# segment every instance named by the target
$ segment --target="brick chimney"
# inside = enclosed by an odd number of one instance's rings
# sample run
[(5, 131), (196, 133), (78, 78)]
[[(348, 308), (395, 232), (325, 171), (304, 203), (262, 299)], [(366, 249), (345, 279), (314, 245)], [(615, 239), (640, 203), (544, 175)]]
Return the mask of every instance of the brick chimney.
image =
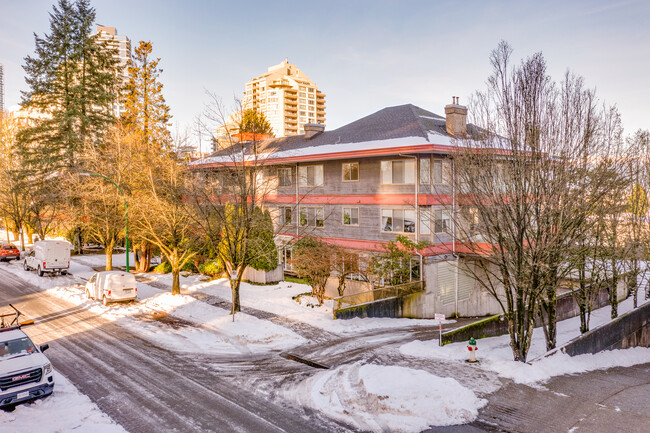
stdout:
[(458, 104), (459, 97), (453, 96), (451, 104), (445, 106), (446, 124), (446, 130), (448, 134), (457, 137), (466, 135), (467, 131), (466, 123), (467, 111), (467, 107)]
[(323, 132), (325, 128), (325, 125), (321, 124), (313, 123), (306, 123), (308, 124), (304, 124), (303, 128), (305, 133), (305, 140), (309, 140), (315, 136)]

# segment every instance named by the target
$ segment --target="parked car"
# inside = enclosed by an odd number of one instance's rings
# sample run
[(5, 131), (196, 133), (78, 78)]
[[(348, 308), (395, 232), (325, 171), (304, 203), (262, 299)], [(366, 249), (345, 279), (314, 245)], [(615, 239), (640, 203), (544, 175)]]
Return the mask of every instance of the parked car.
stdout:
[(25, 256), (24, 265), (24, 269), (27, 271), (34, 269), (38, 271), (38, 276), (43, 276), (45, 272), (50, 272), (62, 274), (67, 274), (70, 263), (70, 245), (67, 241), (53, 240), (43, 240), (35, 242), (33, 250)]
[(94, 274), (86, 283), (86, 294), (87, 298), (101, 300), (105, 306), (111, 302), (122, 302), (135, 300), (137, 296), (136, 280), (134, 274), (118, 271), (102, 271)]
[(52, 394), (54, 387), (53, 369), (51, 363), (43, 353), (50, 346), (46, 343), (37, 348), (20, 326), (0, 328), (0, 408), (11, 411), (15, 405)]
[(10, 244), (5, 244), (0, 249), (0, 261), (10, 261), (11, 259), (20, 260), (20, 252), (18, 248), (14, 245)]

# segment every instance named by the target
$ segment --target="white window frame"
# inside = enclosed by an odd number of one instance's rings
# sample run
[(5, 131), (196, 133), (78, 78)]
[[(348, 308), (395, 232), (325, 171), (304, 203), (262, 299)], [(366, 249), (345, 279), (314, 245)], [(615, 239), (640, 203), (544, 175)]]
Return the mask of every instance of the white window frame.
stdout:
[[(294, 216), (293, 207), (291, 206), (279, 206), (280, 215), (279, 220), (280, 225), (289, 225), (294, 224), (293, 214)], [(290, 213), (290, 219), (288, 222), (286, 219), (286, 213), (287, 209)]]
[[(414, 159), (402, 159), (400, 160), (385, 160), (380, 162), (380, 185), (414, 185), (416, 181), (416, 168)], [(404, 183), (396, 183), (393, 181), (394, 175), (394, 163), (404, 163)], [(411, 179), (409, 179), (409, 172), (408, 167), (412, 167), (411, 174)], [(388, 174), (390, 174), (390, 179), (386, 179)]]
[[(324, 182), (324, 173), (323, 164), (317, 165), (309, 165), (299, 166), (299, 187), (314, 187), (323, 186)], [(320, 183), (308, 184), (309, 176), (309, 168), (313, 168), (320, 171), (320, 179), (318, 179), (317, 173), (314, 173), (314, 178), (317, 183), (320, 180)]]
[[(320, 206), (300, 206), (300, 212), (299, 217), (300, 227), (305, 227), (324, 228), (324, 207)], [(310, 224), (309, 218), (310, 218), (309, 214), (310, 210), (314, 210), (313, 221), (313, 225)], [(320, 213), (322, 225), (318, 225), (318, 217)], [(303, 212), (305, 215), (305, 224), (303, 224)]]
[[(450, 164), (447, 159), (437, 158), (433, 158), (433, 173), (432, 180), (434, 184), (443, 185), (448, 185), (450, 178)], [(440, 181), (438, 181), (438, 176), (439, 178)]]
[[(449, 234), (451, 231), (451, 225), (452, 223), (450, 210), (445, 208), (439, 208), (433, 210), (434, 218), (434, 234)], [(439, 220), (441, 226), (439, 231)]]
[[(380, 232), (385, 233), (415, 234), (416, 230), (415, 224), (417, 224), (416, 213), (415, 209), (411, 208), (380, 208)], [(412, 231), (404, 231), (407, 212), (410, 214), (411, 218), (408, 219), (413, 222)], [(388, 222), (384, 223), (384, 218), (391, 218), (391, 230), (385, 230), (385, 227), (388, 227)], [(401, 226), (396, 228), (396, 221), (401, 219)], [(390, 216), (385, 216), (385, 214), (390, 214)], [(402, 230), (395, 230), (399, 228)]]
[(424, 157), (419, 159), (419, 181), (420, 185), (429, 185), (431, 181), (431, 159), (428, 157)]
[[(278, 178), (278, 186), (281, 187), (288, 187), (293, 186), (292, 169), (291, 167), (279, 167), (277, 172)], [(284, 177), (284, 179), (288, 179), (289, 184), (283, 184), (282, 181), (283, 177), (280, 172), (282, 172), (286, 173), (288, 170), (288, 177)]]
[[(342, 182), (360, 182), (359, 162), (345, 162), (347, 163), (342, 163)], [(345, 179), (345, 172), (346, 174), (345, 167), (348, 166), (352, 167), (356, 165), (356, 170), (357, 178), (355, 179)], [(349, 174), (350, 172), (351, 178), (352, 176), (352, 172), (351, 168)]]
[[(342, 225), (347, 226), (359, 226), (360, 220), (360, 212), (359, 207), (343, 207), (342, 210)], [(350, 223), (346, 225), (345, 220), (346, 210), (350, 210)], [(353, 220), (352, 213), (353, 210), (356, 210), (357, 215), (356, 217), (357, 223), (355, 224), (352, 223)]]

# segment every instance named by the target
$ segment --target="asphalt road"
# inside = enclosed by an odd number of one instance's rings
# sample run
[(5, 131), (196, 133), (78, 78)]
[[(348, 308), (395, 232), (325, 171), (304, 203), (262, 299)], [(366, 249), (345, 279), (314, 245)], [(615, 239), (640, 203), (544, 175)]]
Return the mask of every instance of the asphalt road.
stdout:
[(64, 375), (106, 413), (130, 432), (344, 432), (350, 429), (318, 414), (298, 407), (289, 402), (279, 400), (278, 395), (266, 396), (250, 387), (255, 383), (254, 377), (276, 376), (278, 381), (310, 374), (309, 367), (280, 357), (276, 354), (254, 358), (227, 358), (181, 354), (171, 352), (147, 342), (115, 323), (104, 320), (82, 306), (77, 306), (52, 296), (0, 269), (0, 305), (13, 304), (28, 318), (35, 320), (37, 324), (27, 330), (37, 344), (48, 342), (51, 348), (47, 353), (55, 369)]

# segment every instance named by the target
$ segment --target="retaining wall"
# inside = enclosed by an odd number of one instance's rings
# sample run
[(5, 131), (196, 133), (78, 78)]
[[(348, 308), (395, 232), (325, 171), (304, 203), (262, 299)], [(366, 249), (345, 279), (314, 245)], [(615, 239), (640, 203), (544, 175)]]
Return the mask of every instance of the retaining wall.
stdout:
[(364, 318), (371, 317), (388, 317), (392, 318), (409, 317), (404, 315), (405, 309), (405, 305), (409, 305), (415, 297), (419, 296), (420, 292), (408, 295), (383, 299), (336, 310), (334, 310), (334, 319), (350, 319), (356, 317)]
[(611, 322), (588, 332), (557, 349), (566, 353), (571, 356), (590, 353), (596, 353), (605, 350), (622, 349), (639, 346), (646, 347), (650, 347), (650, 303), (647, 303), (642, 306), (623, 315)]
[[(469, 340), (470, 337), (479, 338), (483, 338), (503, 335), (508, 333), (508, 322), (505, 320), (500, 320), (500, 315), (496, 315), (454, 330), (443, 333), (442, 340), (443, 345), (449, 343)], [(579, 308), (576, 300), (570, 293), (566, 293), (557, 297), (556, 313), (557, 321), (565, 320), (579, 315)], [(600, 308), (609, 304), (608, 292), (606, 289), (602, 289), (595, 298), (593, 308), (594, 309)], [(542, 326), (540, 320), (536, 316), (536, 327)]]

